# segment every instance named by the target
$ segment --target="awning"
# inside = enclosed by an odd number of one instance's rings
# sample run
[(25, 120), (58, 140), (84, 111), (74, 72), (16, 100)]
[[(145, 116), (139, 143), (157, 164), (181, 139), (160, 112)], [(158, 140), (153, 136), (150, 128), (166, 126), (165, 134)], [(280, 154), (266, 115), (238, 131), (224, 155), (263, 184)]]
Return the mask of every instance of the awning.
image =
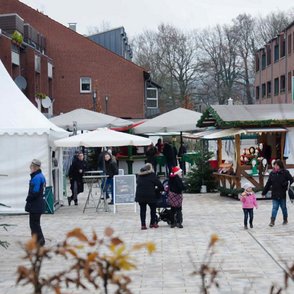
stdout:
[(187, 132), (182, 133), (183, 138), (192, 139), (201, 139), (205, 136), (208, 135), (213, 134), (220, 131), (221, 130), (217, 130), (213, 129), (214, 130), (208, 130), (200, 132), (194, 133), (185, 133)]
[(243, 129), (232, 128), (232, 129), (217, 130), (217, 131), (211, 134), (205, 135), (201, 138), (203, 139), (210, 140), (222, 138), (232, 137), (239, 134), (244, 134), (247, 132)]
[(246, 133), (265, 133), (282, 132), (287, 132), (288, 130), (284, 128), (251, 128), (247, 129), (244, 129)]

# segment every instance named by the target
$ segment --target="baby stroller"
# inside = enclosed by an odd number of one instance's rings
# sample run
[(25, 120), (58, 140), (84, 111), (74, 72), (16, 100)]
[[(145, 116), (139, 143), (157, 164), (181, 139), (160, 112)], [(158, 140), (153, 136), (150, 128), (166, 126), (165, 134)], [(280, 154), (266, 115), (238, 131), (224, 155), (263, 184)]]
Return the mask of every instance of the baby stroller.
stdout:
[(168, 192), (169, 194), (168, 180), (165, 180), (163, 181), (164, 191), (160, 192), (160, 196), (157, 202), (156, 207), (156, 221), (157, 223), (161, 221), (168, 222), (166, 223), (171, 224), (171, 211), (170, 207), (168, 203)]

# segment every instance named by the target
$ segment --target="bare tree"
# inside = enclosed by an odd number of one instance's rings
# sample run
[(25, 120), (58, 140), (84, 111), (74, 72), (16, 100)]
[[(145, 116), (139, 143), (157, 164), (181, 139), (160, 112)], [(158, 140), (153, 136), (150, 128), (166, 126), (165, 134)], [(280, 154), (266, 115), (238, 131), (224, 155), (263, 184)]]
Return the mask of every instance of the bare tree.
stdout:
[(243, 86), (245, 90), (246, 98), (244, 102), (250, 104), (254, 104), (253, 93), (253, 86), (255, 73), (254, 70), (254, 58), (256, 50), (256, 21), (251, 15), (245, 14), (240, 14), (233, 20), (233, 24), (232, 29), (236, 36), (237, 44), (236, 42), (237, 49), (237, 53), (240, 59), (240, 63), (239, 76), (238, 82)]
[(104, 32), (110, 30), (111, 30), (112, 26), (110, 23), (111, 22), (106, 21), (102, 21), (102, 23), (100, 25), (96, 26), (92, 26), (88, 27), (88, 31), (87, 35), (89, 36), (99, 33)]
[(275, 37), (288, 26), (291, 21), (293, 21), (294, 14), (294, 10), (293, 9), (287, 12), (283, 11), (273, 12), (269, 14), (264, 17), (259, 17), (257, 21), (258, 34), (257, 39), (258, 43), (260, 47), (267, 43), (268, 42), (273, 38)]

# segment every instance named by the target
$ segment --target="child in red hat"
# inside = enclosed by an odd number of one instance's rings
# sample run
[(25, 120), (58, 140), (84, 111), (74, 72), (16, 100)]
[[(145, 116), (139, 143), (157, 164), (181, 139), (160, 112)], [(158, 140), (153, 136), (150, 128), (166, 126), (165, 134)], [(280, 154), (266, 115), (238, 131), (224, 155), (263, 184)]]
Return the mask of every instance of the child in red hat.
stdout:
[(183, 228), (182, 221), (183, 223), (182, 208), (183, 195), (184, 185), (182, 179), (182, 170), (177, 166), (172, 168), (172, 171), (169, 177), (169, 188), (168, 201), (171, 207), (171, 228), (173, 228), (177, 226), (179, 228)]

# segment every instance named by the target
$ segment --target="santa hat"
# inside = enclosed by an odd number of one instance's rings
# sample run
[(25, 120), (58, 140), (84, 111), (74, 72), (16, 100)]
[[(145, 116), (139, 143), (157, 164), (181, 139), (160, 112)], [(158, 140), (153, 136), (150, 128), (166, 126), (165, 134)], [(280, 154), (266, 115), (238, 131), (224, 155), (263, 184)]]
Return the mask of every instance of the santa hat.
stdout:
[(182, 169), (180, 167), (176, 166), (177, 167), (173, 167), (172, 170), (171, 169), (173, 175), (177, 175), (181, 173), (182, 171)]

